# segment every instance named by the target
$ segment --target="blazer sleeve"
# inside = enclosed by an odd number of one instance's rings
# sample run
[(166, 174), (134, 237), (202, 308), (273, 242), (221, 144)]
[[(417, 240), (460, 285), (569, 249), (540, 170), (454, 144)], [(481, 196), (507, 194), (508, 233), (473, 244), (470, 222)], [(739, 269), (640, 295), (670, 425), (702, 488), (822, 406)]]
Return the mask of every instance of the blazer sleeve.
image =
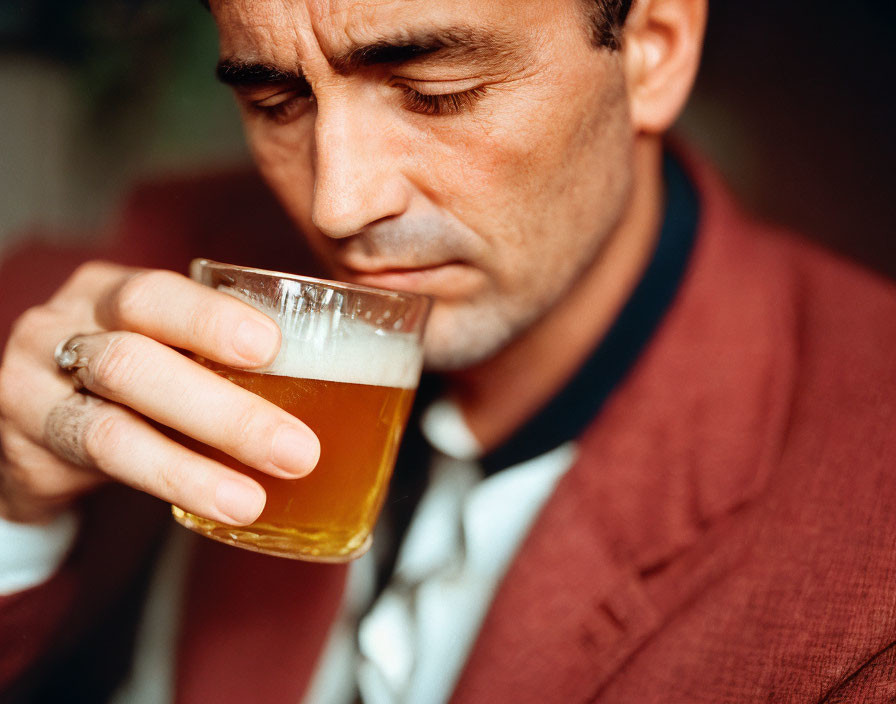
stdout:
[[(70, 525), (68, 532), (77, 532), (73, 546), (71, 534), (63, 539), (58, 554), (50, 555), (50, 565), (41, 578), (22, 581), (19, 589), (10, 589), (0, 597), (0, 701), (30, 701), (35, 690), (53, 667), (67, 659), (78, 643), (117, 601), (151, 553), (163, 508), (160, 502), (116, 486), (112, 492), (104, 490), (84, 502), (80, 517), (80, 530)], [(4, 349), (12, 324), (27, 308), (45, 302), (83, 261), (103, 256), (105, 252), (100, 248), (54, 246), (38, 239), (30, 239), (7, 249), (0, 263), (0, 349)], [(118, 520), (123, 530), (110, 529), (120, 512), (120, 505), (139, 504), (140, 509)], [(107, 508), (110, 494), (125, 494), (125, 500), (116, 499), (117, 506)]]
[[(70, 682), (65, 673), (76, 672), (83, 681), (93, 679), (89, 669), (112, 661), (123, 662), (135, 627), (144, 588), (164, 532), (171, 524), (169, 507), (156, 499), (121, 486), (110, 486), (83, 499), (78, 538), (61, 567), (44, 583), (0, 598), (0, 701), (25, 701), (61, 699), (46, 696), (47, 681)], [(128, 265), (186, 271), (189, 259), (198, 256), (269, 268), (287, 268), (308, 273), (309, 254), (299, 247), (300, 240), (282, 210), (254, 171), (240, 168), (231, 173), (203, 174), (135, 187), (107, 228), (92, 238), (82, 238), (86, 246), (59, 245), (58, 233), (32, 232), (4, 250), (0, 259), (0, 351), (4, 348), (12, 324), (27, 308), (46, 302), (80, 264), (90, 259), (103, 259)], [(78, 698), (67, 692), (63, 699), (72, 701)]]
[(874, 656), (826, 697), (822, 700), (822, 704), (882, 704), (896, 701), (896, 642), (893, 642)]
[(81, 502), (78, 538), (62, 565), (48, 580), (33, 588), (0, 597), (0, 701), (57, 700), (42, 695), (48, 686), (57, 687), (75, 677), (94, 682), (104, 679), (112, 680), (121, 673), (110, 671), (109, 662), (125, 666), (141, 611), (147, 585), (166, 532), (172, 524), (169, 505), (150, 496), (117, 484), (109, 484)]
[(51, 645), (58, 631), (58, 625), (71, 610), (75, 592), (72, 575), (65, 571), (60, 571), (47, 581), (34, 588), (0, 597), (0, 700), (9, 695), (20, 679), (41, 656), (51, 650)]

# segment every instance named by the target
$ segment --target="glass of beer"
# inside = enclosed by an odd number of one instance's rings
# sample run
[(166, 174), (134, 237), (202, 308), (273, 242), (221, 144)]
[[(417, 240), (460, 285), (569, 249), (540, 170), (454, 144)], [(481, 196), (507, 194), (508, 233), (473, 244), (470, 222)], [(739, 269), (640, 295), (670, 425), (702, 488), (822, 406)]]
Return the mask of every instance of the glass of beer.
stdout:
[(206, 260), (193, 260), (190, 277), (203, 284), (230, 294), (263, 312), (277, 322), (282, 332), (281, 348), (274, 362), (262, 370), (245, 371), (226, 367), (200, 357), (196, 360), (229, 380), (269, 400), (299, 418), (315, 432), (321, 444), (320, 461), (312, 473), (299, 479), (279, 479), (255, 470), (212, 448), (202, 450), (209, 456), (243, 472), (260, 483), (267, 493), (266, 507), (253, 525), (235, 527), (191, 514), (175, 506), (171, 508), (177, 522), (207, 537), (249, 550), (298, 559), (326, 562), (345, 562), (362, 554), (370, 547), (372, 530), (386, 495), (387, 488), (422, 367), (422, 335), (431, 304), (429, 297), (222, 264)]

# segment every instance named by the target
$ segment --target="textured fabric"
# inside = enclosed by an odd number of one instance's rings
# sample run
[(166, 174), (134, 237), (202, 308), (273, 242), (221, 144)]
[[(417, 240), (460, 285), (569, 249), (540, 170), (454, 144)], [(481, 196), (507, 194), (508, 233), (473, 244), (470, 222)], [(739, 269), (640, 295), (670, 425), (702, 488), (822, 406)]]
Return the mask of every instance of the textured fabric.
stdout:
[[(695, 250), (680, 290), (653, 340), (580, 440), (581, 458), (558, 485), (503, 581), (454, 696), (456, 702), (893, 702), (896, 660), (896, 481), (896, 291), (892, 285), (790, 238), (746, 220), (705, 165), (688, 166), (701, 194), (701, 220)], [(0, 601), (0, 689), (9, 701), (63, 701), (58, 689), (99, 692), (123, 672), (128, 630), (166, 513), (158, 503), (120, 490), (95, 497), (85, 505), (84, 536), (57, 576), (39, 588)], [(337, 605), (344, 571), (260, 558), (200, 540), (185, 611), (178, 680), (178, 702), (291, 702), (303, 690)], [(240, 256), (253, 242), (215, 241), (215, 228), (203, 229), (199, 212), (217, 201), (197, 182), (144, 193), (122, 218), (126, 232), (183, 238), (171, 265), (195, 255), (264, 264), (262, 255)], [(73, 261), (25, 248), (0, 273), (0, 312), (6, 320), (53, 288)], [(225, 190), (231, 199), (221, 207), (236, 223), (241, 212), (265, 213), (239, 200), (252, 189)], [(182, 220), (201, 231), (192, 240)], [(218, 233), (235, 232), (219, 220)], [(161, 249), (146, 260), (158, 264)]]
[[(649, 349), (582, 439), (582, 461), (565, 476), (505, 579), (456, 694), (455, 701), (758, 702), (881, 701), (895, 675), (885, 653), (896, 638), (896, 355), (896, 289), (793, 240), (772, 238), (760, 228), (747, 226), (711, 174), (695, 170), (703, 197), (700, 237), (681, 292)], [(861, 691), (853, 683), (868, 679)]]

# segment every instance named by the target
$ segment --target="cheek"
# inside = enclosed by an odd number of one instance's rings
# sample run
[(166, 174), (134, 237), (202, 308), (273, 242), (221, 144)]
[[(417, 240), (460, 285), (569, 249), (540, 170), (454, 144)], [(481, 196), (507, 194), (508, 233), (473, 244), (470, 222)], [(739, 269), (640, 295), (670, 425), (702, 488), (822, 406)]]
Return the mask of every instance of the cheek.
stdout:
[(311, 206), (314, 187), (313, 117), (307, 114), (289, 125), (273, 126), (252, 115), (246, 115), (244, 121), (247, 139), (252, 155), (261, 175), (269, 185), (294, 221), (307, 233), (311, 224)]
[(568, 81), (569, 88), (553, 83), (551, 93), (529, 94), (479, 123), (471, 118), (462, 130), (431, 136), (425, 145), (433, 160), (446, 166), (442, 169), (425, 171), (430, 190), (443, 207), (486, 240), (490, 253), (489, 261), (483, 263), (501, 287), (519, 286), (519, 280), (542, 272), (563, 270), (570, 259), (589, 257), (612, 223), (619, 198), (613, 187), (610, 164), (622, 165), (617, 153), (627, 144), (624, 93), (608, 82), (606, 90), (582, 96), (580, 79)]

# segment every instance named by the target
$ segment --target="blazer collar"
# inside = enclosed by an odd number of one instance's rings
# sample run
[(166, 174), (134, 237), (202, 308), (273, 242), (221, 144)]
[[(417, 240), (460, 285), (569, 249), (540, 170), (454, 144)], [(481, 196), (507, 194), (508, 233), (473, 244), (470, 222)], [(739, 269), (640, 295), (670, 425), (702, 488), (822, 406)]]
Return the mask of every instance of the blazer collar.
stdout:
[[(698, 540), (708, 544), (714, 524), (748, 504), (762, 489), (783, 443), (795, 374), (794, 295), (784, 271), (788, 263), (771, 257), (708, 167), (685, 156), (701, 196), (701, 215), (696, 246), (679, 293), (645, 352), (581, 438), (579, 460), (558, 485), (502, 583), (456, 691), (455, 701), (573, 702), (591, 700), (632, 653), (660, 627), (675, 603), (688, 598), (688, 591), (662, 594), (651, 588), (650, 580), (689, 552)], [(699, 588), (699, 577), (691, 582), (691, 590)]]

